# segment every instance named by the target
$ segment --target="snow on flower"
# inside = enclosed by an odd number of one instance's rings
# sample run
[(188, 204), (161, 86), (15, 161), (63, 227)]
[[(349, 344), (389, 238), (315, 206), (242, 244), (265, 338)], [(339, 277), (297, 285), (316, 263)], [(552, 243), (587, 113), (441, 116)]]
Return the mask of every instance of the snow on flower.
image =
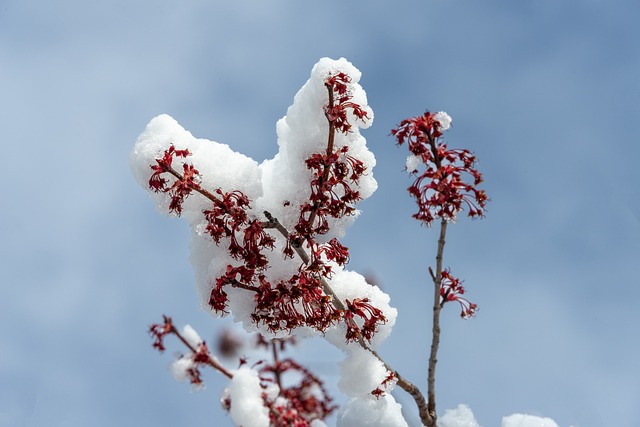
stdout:
[(195, 365), (191, 356), (182, 356), (174, 361), (170, 366), (170, 371), (172, 375), (176, 381), (182, 382), (190, 378), (188, 374), (189, 370), (194, 368)]
[(245, 427), (268, 427), (270, 423), (269, 414), (269, 410), (264, 405), (262, 394), (263, 390), (260, 384), (260, 379), (258, 373), (254, 370), (248, 367), (244, 366), (233, 373), (233, 377), (229, 386), (225, 394), (230, 400), (230, 406), (229, 413), (235, 425)]
[(452, 119), (446, 112), (442, 111), (435, 113), (434, 118), (434, 119), (440, 123), (440, 129), (441, 131), (445, 131), (449, 129), (451, 125)]
[(192, 347), (197, 348), (203, 341), (195, 330), (188, 324), (183, 327), (182, 335)]
[(413, 173), (417, 172), (418, 168), (422, 162), (421, 158), (415, 155), (411, 155), (407, 157), (406, 164), (406, 171), (409, 173)]
[[(371, 126), (374, 115), (359, 81), (362, 74), (346, 59), (332, 60), (324, 57), (314, 66), (309, 79), (297, 93), (285, 116), (276, 125), (279, 150), (275, 157), (260, 164), (220, 143), (194, 137), (167, 114), (154, 118), (137, 140), (129, 159), (132, 171), (139, 184), (149, 190), (160, 212), (185, 218), (192, 228), (191, 257), (201, 307), (216, 316), (229, 314), (249, 332), (259, 331), (266, 336), (279, 337), (293, 333), (307, 335), (313, 331), (324, 333), (333, 344), (344, 350), (364, 341), (374, 349), (389, 335), (397, 313), (389, 304), (389, 296), (356, 273), (344, 270), (349, 250), (337, 240), (358, 216), (357, 203), (371, 196), (377, 187), (372, 171), (376, 161), (359, 130)], [(353, 381), (348, 392), (370, 403), (374, 390), (379, 400), (372, 404), (381, 419), (400, 408), (392, 398), (384, 396), (384, 389), (393, 384), (393, 377), (375, 357), (361, 349), (350, 349), (344, 365), (366, 361), (367, 369), (362, 382)], [(238, 370), (227, 395), (234, 423), (246, 427), (261, 426), (260, 416), (245, 421), (241, 414), (265, 407), (255, 396), (260, 382), (248, 372)], [(174, 369), (176, 377), (192, 379), (198, 368), (184, 358), (176, 362)], [(184, 328), (185, 339), (195, 347), (203, 340), (190, 328)], [(237, 398), (244, 389), (253, 390), (254, 398)], [(345, 369), (352, 380), (358, 370)]]
[[(202, 308), (216, 315), (230, 314), (250, 332), (256, 331), (277, 336), (290, 333), (294, 328), (305, 325), (305, 319), (291, 323), (290, 330), (276, 331), (277, 320), (256, 312), (258, 279), (267, 286), (291, 286), (300, 268), (299, 260), (283, 259), (283, 250), (292, 254), (291, 241), (274, 231), (261, 229), (260, 224), (267, 222), (264, 212), (268, 211), (286, 230), (294, 231), (302, 218), (301, 209), (308, 205), (313, 189), (309, 184), (315, 173), (309, 162), (312, 156), (327, 151), (328, 120), (332, 114), (344, 114), (350, 124), (346, 132), (335, 131), (332, 163), (342, 174), (330, 196), (337, 201), (349, 196), (348, 214), (334, 215), (307, 213), (307, 217), (320, 218), (325, 222), (322, 233), (316, 236), (318, 245), (325, 245), (344, 234), (346, 228), (360, 213), (353, 207), (356, 202), (367, 198), (378, 188), (372, 173), (375, 160), (359, 130), (371, 125), (373, 112), (367, 103), (366, 93), (358, 83), (361, 73), (345, 59), (333, 60), (324, 57), (313, 68), (310, 78), (295, 96), (293, 104), (276, 126), (279, 150), (275, 157), (260, 164), (220, 143), (194, 137), (167, 114), (154, 118), (139, 137), (130, 156), (130, 163), (133, 174), (141, 186), (149, 188), (151, 172), (155, 172), (150, 192), (160, 212), (179, 215), (187, 220), (193, 229), (190, 259), (195, 271), (196, 287)], [(246, 254), (240, 242), (228, 247), (218, 242), (226, 236), (239, 236), (269, 242), (274, 249)], [(212, 198), (221, 199), (220, 204), (235, 203), (236, 212), (243, 211), (243, 218), (210, 209)], [(325, 111), (329, 101), (327, 81), (334, 77), (337, 90), (332, 112)], [(247, 258), (258, 261), (249, 270), (238, 267), (238, 258)], [(336, 256), (340, 247), (336, 242), (330, 247), (317, 246), (317, 250)], [(327, 274), (327, 282), (332, 286), (330, 273), (337, 275), (343, 266), (332, 264)], [(282, 309), (287, 310), (301, 301), (283, 301)], [(182, 170), (190, 174), (190, 182), (179, 182)], [(340, 179), (355, 177), (348, 185), (340, 184)], [(242, 225), (229, 231), (228, 224)], [(255, 291), (247, 292), (247, 281)], [(208, 199), (197, 192), (210, 194)], [(337, 258), (342, 264), (348, 258)], [(259, 270), (269, 265), (264, 274)], [(237, 286), (238, 280), (246, 286)]]
[(353, 345), (349, 347), (347, 354), (347, 358), (341, 362), (340, 371), (340, 379), (338, 385), (341, 391), (351, 397), (364, 397), (369, 398), (373, 390), (379, 387), (389, 374), (383, 363), (369, 352), (358, 346)]

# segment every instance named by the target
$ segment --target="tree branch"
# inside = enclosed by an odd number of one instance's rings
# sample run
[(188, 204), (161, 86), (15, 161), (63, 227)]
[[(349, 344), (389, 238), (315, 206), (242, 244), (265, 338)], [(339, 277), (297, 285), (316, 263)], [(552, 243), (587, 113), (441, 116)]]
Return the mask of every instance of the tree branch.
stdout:
[(440, 324), (440, 314), (442, 306), (441, 301), (442, 265), (447, 226), (447, 221), (442, 219), (440, 225), (440, 233), (436, 258), (436, 269), (435, 274), (429, 269), (434, 284), (433, 303), (433, 314), (432, 337), (428, 368), (428, 410), (430, 417), (430, 423), (426, 425), (429, 427), (435, 427), (437, 418), (435, 394), (435, 381), (437, 358), (437, 354), (439, 347), (441, 329)]
[[(405, 378), (396, 370), (391, 367), (376, 351), (369, 347), (361, 337), (357, 342), (364, 349), (373, 354), (376, 358), (382, 362), (387, 370), (394, 373), (397, 380), (397, 385), (411, 395), (418, 407), (420, 418), (425, 426), (435, 425), (435, 417), (430, 414), (427, 403), (419, 388)], [(285, 239), (289, 239), (290, 234), (286, 228), (274, 217), (267, 210), (264, 213), (268, 221), (261, 224), (263, 228), (275, 228)], [(326, 280), (322, 277), (319, 277), (326, 295), (330, 296), (335, 307), (340, 310), (345, 310), (346, 306), (337, 296)], [(295, 245), (294, 249), (302, 261), (307, 265), (310, 261), (310, 257), (302, 247)]]

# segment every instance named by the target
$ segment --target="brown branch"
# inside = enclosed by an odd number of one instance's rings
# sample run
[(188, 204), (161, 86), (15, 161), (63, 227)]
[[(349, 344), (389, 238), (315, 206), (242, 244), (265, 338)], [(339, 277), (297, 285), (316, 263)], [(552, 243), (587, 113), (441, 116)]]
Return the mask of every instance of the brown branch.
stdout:
[[(233, 374), (225, 368), (218, 362), (210, 356), (208, 356), (207, 364), (224, 375), (229, 379), (233, 378)], [(180, 341), (194, 354), (195, 354), (199, 351), (191, 345), (174, 326), (171, 320), (171, 318), (167, 318), (170, 324), (171, 328), (171, 333), (177, 336)]]
[[(195, 185), (187, 183), (192, 190), (199, 193), (217, 205), (222, 201), (214, 195), (214, 194), (203, 188), (198, 185)], [(170, 168), (166, 171), (171, 174), (179, 180), (183, 180), (184, 176), (182, 175), (173, 168), (169, 167)]]
[(432, 340), (429, 359), (428, 370), (428, 411), (431, 419), (428, 427), (435, 427), (437, 418), (435, 394), (435, 381), (437, 358), (437, 354), (439, 347), (441, 329), (440, 324), (440, 314), (442, 306), (441, 299), (442, 269), (442, 265), (445, 242), (447, 225), (447, 221), (443, 218), (441, 221), (440, 233), (436, 258), (436, 269), (435, 273), (429, 268), (434, 284), (433, 321), (432, 330)]
[[(327, 158), (333, 154), (333, 150), (335, 137), (335, 125), (333, 121), (325, 111), (325, 115), (329, 124), (329, 129), (326, 153)], [(328, 90), (329, 102), (327, 109), (329, 112), (334, 106), (334, 96), (332, 87), (328, 84), (324, 83)], [(316, 217), (319, 206), (319, 202), (315, 201), (308, 222), (312, 228)], [(322, 188), (328, 179), (330, 171), (330, 168), (325, 168), (318, 187)]]
[[(427, 403), (419, 388), (401, 375), (398, 371), (394, 369), (374, 350), (361, 338), (357, 342), (363, 348), (373, 354), (376, 358), (382, 362), (387, 370), (394, 373), (397, 380), (397, 385), (412, 396), (418, 407), (419, 413), (422, 423), (426, 426), (435, 425), (435, 417), (430, 414)], [(269, 221), (262, 223), (263, 228), (274, 228), (279, 231), (284, 238), (288, 240), (290, 234), (286, 228), (274, 217), (267, 211), (263, 212)], [(335, 308), (343, 311), (347, 308), (337, 296), (326, 280), (322, 277), (320, 277), (324, 292), (331, 297)], [(310, 261), (309, 256), (301, 246), (293, 246), (296, 252), (302, 261), (307, 265)]]
[(274, 373), (276, 381), (280, 391), (284, 390), (283, 389), (281, 379), (281, 370), (280, 363), (278, 355), (277, 344), (280, 341), (277, 339), (271, 339), (272, 352), (274, 365)]

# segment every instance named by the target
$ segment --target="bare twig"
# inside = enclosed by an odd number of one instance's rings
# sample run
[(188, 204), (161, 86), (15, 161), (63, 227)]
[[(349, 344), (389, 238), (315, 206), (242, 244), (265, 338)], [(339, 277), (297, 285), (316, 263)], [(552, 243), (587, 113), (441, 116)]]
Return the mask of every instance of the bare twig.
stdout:
[(447, 226), (447, 221), (442, 219), (440, 225), (440, 233), (436, 258), (436, 269), (435, 273), (430, 269), (430, 274), (433, 280), (434, 288), (432, 339), (428, 368), (428, 410), (430, 417), (430, 423), (426, 426), (431, 427), (436, 425), (437, 416), (436, 412), (435, 389), (435, 378), (437, 359), (437, 354), (439, 346), (441, 328), (440, 325), (440, 314), (442, 306), (441, 301), (442, 265)]
[[(170, 332), (176, 336), (194, 355), (199, 351), (195, 348), (187, 341), (173, 324), (171, 318), (165, 316), (165, 322), (168, 321), (171, 327)], [(221, 373), (229, 379), (233, 378), (233, 374), (229, 371), (212, 357), (208, 356), (206, 363), (213, 368)]]

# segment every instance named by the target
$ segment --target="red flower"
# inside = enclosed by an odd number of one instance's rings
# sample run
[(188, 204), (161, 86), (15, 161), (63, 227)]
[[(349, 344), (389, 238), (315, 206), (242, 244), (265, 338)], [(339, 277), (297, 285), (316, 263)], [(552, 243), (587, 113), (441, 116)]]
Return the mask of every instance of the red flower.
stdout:
[(449, 269), (442, 271), (442, 277), (440, 290), (441, 300), (441, 306), (450, 301), (457, 301), (461, 307), (461, 317), (466, 318), (474, 316), (478, 306), (463, 297), (465, 290), (461, 283), (461, 280), (451, 275)]
[(153, 347), (162, 352), (165, 350), (163, 341), (164, 337), (174, 332), (174, 328), (172, 324), (171, 318), (163, 316), (164, 324), (154, 324), (149, 327), (149, 331), (150, 335), (154, 338)]
[(477, 158), (469, 151), (464, 149), (449, 149), (441, 140), (443, 126), (436, 116), (443, 113), (431, 113), (427, 111), (423, 116), (403, 120), (398, 127), (390, 132), (396, 137), (398, 146), (407, 143), (410, 152), (425, 165), (425, 170), (420, 174), (417, 169), (408, 172), (418, 175), (414, 182), (407, 190), (415, 198), (419, 209), (413, 217), (429, 226), (437, 218), (449, 221), (456, 219), (458, 213), (467, 207), (469, 217), (475, 218), (482, 217), (488, 199), (484, 191), (476, 188), (482, 181), (482, 176), (474, 167)]
[[(343, 311), (343, 316), (347, 325), (347, 333), (346, 337), (347, 341), (356, 341), (361, 337), (370, 342), (376, 331), (377, 325), (386, 323), (386, 318), (381, 310), (370, 304), (368, 298), (356, 298), (352, 301), (346, 300), (347, 310)], [(362, 325), (361, 328), (355, 321), (356, 316), (360, 317)]]

